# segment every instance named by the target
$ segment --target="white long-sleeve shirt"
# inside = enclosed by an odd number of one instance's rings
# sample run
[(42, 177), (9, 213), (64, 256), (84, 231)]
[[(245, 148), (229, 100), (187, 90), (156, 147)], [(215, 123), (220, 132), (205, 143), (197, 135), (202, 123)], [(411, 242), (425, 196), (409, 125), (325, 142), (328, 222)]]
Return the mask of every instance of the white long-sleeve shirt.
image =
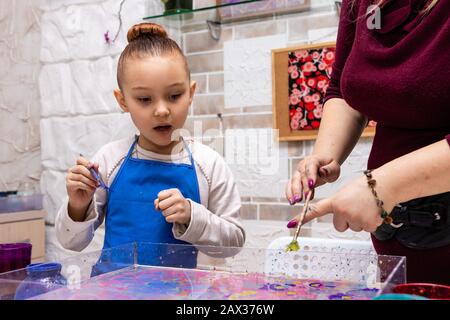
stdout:
[[(189, 199), (191, 206), (191, 220), (187, 228), (183, 225), (174, 222), (172, 230), (174, 238), (199, 246), (242, 247), (245, 241), (245, 232), (241, 224), (239, 214), (241, 206), (240, 197), (231, 172), (224, 160), (216, 151), (200, 143), (185, 139), (193, 156), (198, 181), (201, 203), (197, 203)], [(57, 215), (55, 223), (57, 239), (65, 249), (80, 251), (87, 247), (93, 238), (95, 230), (103, 223), (105, 217), (107, 200), (107, 194), (104, 189), (98, 188), (87, 211), (85, 221), (79, 222), (73, 221), (68, 214), (68, 196), (64, 201)], [(99, 174), (107, 186), (111, 185), (133, 142), (135, 137), (112, 142), (102, 147), (94, 156), (91, 161), (99, 164)], [(136, 158), (178, 163), (191, 163), (187, 150), (183, 149), (180, 153), (172, 155), (162, 155), (143, 149), (138, 145), (132, 156)], [(231, 252), (222, 256), (227, 256), (235, 253)]]

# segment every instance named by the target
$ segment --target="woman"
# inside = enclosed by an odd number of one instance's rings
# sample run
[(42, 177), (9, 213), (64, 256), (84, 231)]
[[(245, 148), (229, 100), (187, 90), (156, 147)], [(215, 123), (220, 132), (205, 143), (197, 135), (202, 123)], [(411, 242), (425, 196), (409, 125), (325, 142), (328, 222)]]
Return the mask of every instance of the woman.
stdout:
[[(374, 246), (378, 254), (407, 256), (407, 282), (426, 282), (450, 284), (450, 69), (448, 61), (450, 57), (450, 0), (383, 0), (376, 3), (372, 0), (343, 0), (335, 59), (330, 85), (327, 91), (321, 125), (313, 153), (301, 161), (286, 188), (286, 195), (291, 204), (299, 202), (316, 187), (336, 180), (340, 173), (340, 167), (357, 142), (369, 119), (377, 121), (377, 128), (366, 171), (330, 198), (314, 203), (304, 222), (332, 212), (335, 229), (342, 232), (348, 229), (371, 232)], [(288, 225), (295, 226), (295, 220)], [(379, 17), (381, 24), (375, 23)]]

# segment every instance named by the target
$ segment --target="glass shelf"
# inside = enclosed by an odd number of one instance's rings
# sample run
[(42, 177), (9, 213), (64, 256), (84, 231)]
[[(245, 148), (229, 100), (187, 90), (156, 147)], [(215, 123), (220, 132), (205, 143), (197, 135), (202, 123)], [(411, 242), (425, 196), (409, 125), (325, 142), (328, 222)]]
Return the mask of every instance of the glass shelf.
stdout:
[(162, 1), (152, 0), (148, 0), (147, 5), (147, 16), (143, 18), (145, 21), (157, 23), (165, 26), (178, 28), (182, 30), (191, 29), (189, 30), (203, 29), (207, 26), (213, 39), (219, 40), (221, 31), (221, 25), (230, 23), (255, 19), (272, 16), (275, 17), (286, 14), (296, 13), (310, 9), (310, 0), (244, 0), (240, 1), (232, 0), (199, 0), (193, 1), (196, 6), (191, 9), (174, 9), (167, 11)]
[(200, 1), (200, 7), (189, 9), (174, 9), (167, 11), (162, 7), (164, 11), (145, 17), (144, 16), (144, 20), (154, 19), (159, 18), (170, 17), (182, 15), (192, 13), (203, 11), (214, 10), (221, 8), (258, 2), (267, 2), (267, 0), (253, 0), (231, 1), (221, 1), (213, 0), (211, 1)]

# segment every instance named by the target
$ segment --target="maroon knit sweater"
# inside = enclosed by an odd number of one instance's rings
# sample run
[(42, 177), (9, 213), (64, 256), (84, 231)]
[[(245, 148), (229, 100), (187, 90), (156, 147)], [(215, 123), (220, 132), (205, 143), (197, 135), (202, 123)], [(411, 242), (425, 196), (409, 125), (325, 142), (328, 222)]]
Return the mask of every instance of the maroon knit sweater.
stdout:
[[(374, 169), (396, 158), (445, 138), (450, 146), (450, 0), (440, 0), (430, 13), (422, 19), (417, 10), (426, 4), (427, 0), (387, 0), (381, 10), (381, 29), (368, 29), (365, 14), (368, 7), (374, 0), (356, 0), (353, 9), (350, 8), (350, 0), (343, 0), (336, 50), (336, 59), (325, 101), (331, 98), (343, 98), (353, 108), (377, 122), (377, 128), (367, 168)], [(450, 246), (426, 250), (415, 250), (403, 246), (395, 238), (382, 242), (372, 236), (374, 246), (378, 254), (407, 256), (407, 276), (409, 282), (426, 282), (450, 284)]]
[(353, 9), (349, 8), (351, 0), (343, 1), (337, 41), (336, 56), (330, 83), (325, 100), (336, 97), (345, 99), (350, 106), (377, 122), (377, 128), (368, 164), (368, 169), (374, 169), (398, 157), (445, 138), (450, 142), (450, 0), (440, 0), (430, 13), (422, 19), (417, 10), (423, 7), (427, 0), (387, 0), (381, 10), (381, 29), (368, 29), (366, 16), (367, 8), (374, 0), (356, 0)]

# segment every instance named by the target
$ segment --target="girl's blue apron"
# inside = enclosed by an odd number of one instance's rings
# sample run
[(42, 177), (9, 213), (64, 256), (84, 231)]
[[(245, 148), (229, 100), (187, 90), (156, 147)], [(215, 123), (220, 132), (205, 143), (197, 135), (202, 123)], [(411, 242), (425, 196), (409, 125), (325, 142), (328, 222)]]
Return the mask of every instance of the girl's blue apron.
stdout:
[[(137, 263), (141, 265), (166, 266), (174, 267), (195, 268), (198, 252), (196, 248), (188, 243), (174, 238), (172, 231), (173, 224), (167, 223), (161, 211), (157, 211), (154, 207), (154, 201), (162, 190), (175, 188), (179, 189), (183, 196), (195, 202), (200, 203), (200, 197), (197, 176), (191, 151), (183, 139), (184, 145), (189, 155), (190, 164), (180, 164), (134, 158), (132, 156), (138, 137), (134, 141), (108, 192), (108, 198), (105, 222), (105, 236), (103, 250), (122, 245), (137, 242)], [(92, 275), (108, 272), (120, 268), (123, 263), (127, 263), (130, 259), (123, 258), (120, 250), (115, 251), (110, 253), (106, 250), (97, 264), (93, 267)], [(158, 243), (175, 244), (175, 246), (165, 245), (139, 245), (140, 242), (149, 243)], [(131, 252), (122, 252), (125, 256)]]

